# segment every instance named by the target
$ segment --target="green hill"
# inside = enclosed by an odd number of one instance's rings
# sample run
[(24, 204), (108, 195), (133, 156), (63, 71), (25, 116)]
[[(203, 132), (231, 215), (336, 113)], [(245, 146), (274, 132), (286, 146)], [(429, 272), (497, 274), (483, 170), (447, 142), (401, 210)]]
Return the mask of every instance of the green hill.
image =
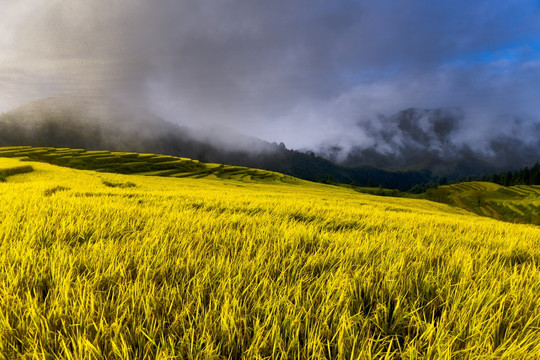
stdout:
[(540, 185), (517, 185), (508, 187), (489, 182), (466, 182), (451, 185), (441, 186), (430, 190), (424, 195), (427, 199), (444, 203), (456, 206), (482, 216), (491, 217), (500, 220), (519, 223), (528, 223), (540, 225)]
[(260, 182), (279, 182), (294, 183), (300, 181), (296, 178), (275, 172), (238, 166), (233, 166), (211, 163), (205, 163), (187, 158), (164, 155), (121, 152), (99, 151), (88, 151), (81, 149), (42, 147), (18, 146), (16, 147), (0, 147), (0, 157), (20, 158), (25, 161), (36, 161), (83, 170), (94, 170), (100, 172), (106, 172), (122, 174), (131, 174), (174, 177), (210, 178), (227, 179), (235, 179), (247, 182), (253, 181)]

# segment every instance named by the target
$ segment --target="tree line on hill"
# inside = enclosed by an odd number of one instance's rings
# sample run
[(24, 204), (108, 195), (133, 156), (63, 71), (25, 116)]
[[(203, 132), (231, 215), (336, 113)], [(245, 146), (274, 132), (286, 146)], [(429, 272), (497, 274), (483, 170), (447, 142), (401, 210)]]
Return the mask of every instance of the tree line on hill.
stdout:
[(524, 185), (540, 185), (540, 165), (537, 161), (537, 163), (531, 167), (526, 167), (520, 170), (504, 172), (496, 174), (482, 176), (482, 177), (477, 180), (493, 182), (503, 186)]
[(475, 181), (483, 181), (495, 183), (504, 186), (527, 185), (540, 185), (540, 163), (536, 162), (532, 167), (524, 167), (523, 169), (492, 174), (488, 174), (477, 176), (472, 176), (451, 180), (445, 177), (440, 177), (435, 180), (414, 185), (408, 192), (410, 193), (419, 194), (442, 185), (454, 184), (455, 183)]

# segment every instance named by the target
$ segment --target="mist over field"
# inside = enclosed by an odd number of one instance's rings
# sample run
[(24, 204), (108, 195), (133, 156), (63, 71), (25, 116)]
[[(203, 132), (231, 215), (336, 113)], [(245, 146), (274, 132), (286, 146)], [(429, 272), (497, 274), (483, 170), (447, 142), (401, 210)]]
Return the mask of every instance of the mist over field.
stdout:
[[(8, 0), (1, 3), (0, 22), (0, 112), (6, 112), (30, 100), (97, 89), (169, 121), (193, 129), (191, 135), (233, 150), (262, 150), (248, 136), (239, 141), (239, 133), (320, 155), (347, 166), (369, 165), (390, 169), (432, 168), (440, 172), (452, 172), (457, 167), (499, 168), (529, 164), (539, 157), (540, 105), (537, 99), (540, 70), (540, 8), (536, 1), (505, 2), (463, 1), (441, 4), (428, 1), (380, 2), (303, 0), (270, 2), (241, 0), (211, 1), (82, 1)], [(154, 131), (144, 124), (136, 132)], [(474, 161), (468, 165), (462, 162), (472, 157)]]

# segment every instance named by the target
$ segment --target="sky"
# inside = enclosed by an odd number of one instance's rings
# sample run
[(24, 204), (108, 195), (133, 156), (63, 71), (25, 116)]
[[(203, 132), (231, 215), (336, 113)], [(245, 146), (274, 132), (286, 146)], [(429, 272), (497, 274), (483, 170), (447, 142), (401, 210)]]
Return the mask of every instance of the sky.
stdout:
[(338, 144), (344, 149), (373, 146), (373, 140), (364, 128), (376, 126), (378, 119), (408, 108), (460, 107), (466, 115), (454, 141), (477, 146), (506, 132), (518, 131), (524, 138), (531, 135), (514, 124), (540, 124), (540, 2), (529, 0), (488, 1), (388, 0), (371, 1), (339, 0), (92, 0), (0, 0), (0, 112), (5, 112), (28, 101), (64, 93), (99, 88), (146, 108), (169, 121), (196, 127), (227, 128), (269, 141), (284, 142), (288, 148), (317, 149)]

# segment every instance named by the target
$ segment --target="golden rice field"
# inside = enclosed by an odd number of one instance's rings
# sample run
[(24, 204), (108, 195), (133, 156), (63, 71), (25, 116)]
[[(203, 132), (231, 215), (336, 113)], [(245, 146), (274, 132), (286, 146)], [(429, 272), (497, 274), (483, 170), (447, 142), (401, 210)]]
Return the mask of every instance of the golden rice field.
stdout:
[(245, 182), (237, 179), (173, 178), (82, 171), (36, 162), (0, 159), (0, 170), (31, 166), (32, 172), (8, 175), (0, 185), (0, 359), (53, 359), (540, 359), (540, 229), (536, 226), (504, 223), (443, 204), (421, 200), (371, 196), (343, 188), (298, 181), (294, 184)]
[(540, 186), (536, 185), (519, 185), (507, 187), (488, 182), (467, 182), (443, 186), (428, 191), (427, 197), (437, 201), (451, 204), (482, 216), (486, 216), (505, 221), (523, 223), (531, 223), (536, 225), (540, 225)]

